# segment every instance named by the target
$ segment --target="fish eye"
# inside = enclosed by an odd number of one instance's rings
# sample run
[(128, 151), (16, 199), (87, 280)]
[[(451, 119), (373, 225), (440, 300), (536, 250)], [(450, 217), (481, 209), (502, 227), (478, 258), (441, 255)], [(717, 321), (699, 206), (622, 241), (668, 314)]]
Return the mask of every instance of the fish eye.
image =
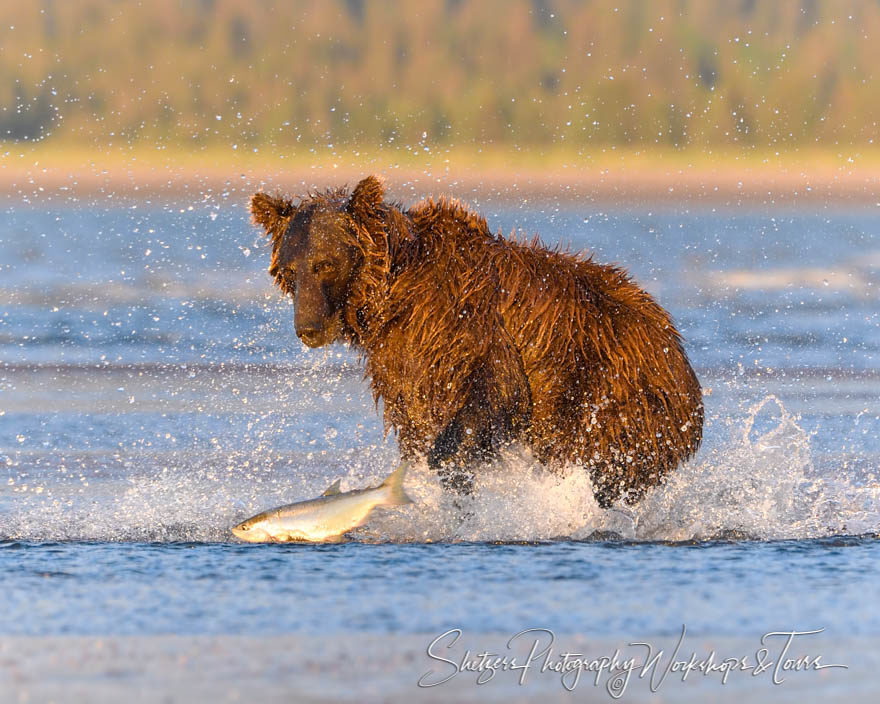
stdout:
[(243, 531), (247, 531), (249, 530), (249, 526), (245, 525), (241, 525), (240, 527), (239, 525), (239, 530)]

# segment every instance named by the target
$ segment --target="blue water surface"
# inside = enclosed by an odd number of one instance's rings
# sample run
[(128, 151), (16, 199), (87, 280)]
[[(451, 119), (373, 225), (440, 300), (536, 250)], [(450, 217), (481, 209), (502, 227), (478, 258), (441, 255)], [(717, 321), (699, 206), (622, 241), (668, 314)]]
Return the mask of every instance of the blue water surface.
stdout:
[(288, 633), (331, 634), (359, 631), (387, 633), (442, 633), (449, 629), (512, 634), (529, 627), (551, 628), (556, 633), (582, 633), (597, 637), (624, 634), (676, 635), (684, 622), (693, 635), (760, 635), (769, 630), (826, 628), (839, 635), (880, 635), (880, 611), (875, 606), (880, 540), (830, 537), (811, 541), (705, 543), (690, 545), (596, 543), (387, 545), (264, 545), (27, 543), (0, 543), (0, 570), (4, 574), (6, 611), (0, 634), (279, 634)]
[[(880, 635), (880, 510), (879, 209), (614, 209), (578, 204), (529, 208), (488, 201), (477, 204), (494, 229), (521, 230), (623, 265), (673, 313), (708, 395), (705, 445), (678, 485), (628, 515), (560, 504), (567, 491), (585, 491), (575, 480), (549, 495), (527, 467), (512, 468), (509, 493), (499, 481), (467, 530), (434, 526), (431, 508), (392, 519), (368, 540), (323, 546), (243, 545), (229, 542), (228, 526), (257, 509), (315, 495), (340, 476), (348, 489), (373, 483), (386, 474), (398, 456), (393, 436), (387, 438), (354, 353), (342, 347), (309, 352), (292, 335), (292, 308), (270, 285), (266, 243), (247, 221), (246, 193), (204, 193), (195, 204), (130, 200), (4, 202), (0, 241), (0, 577), (3, 593), (0, 634), (65, 634), (439, 632), (453, 627), (507, 633), (530, 627), (603, 635), (693, 632), (753, 636), (775, 629), (824, 628), (837, 635)], [(431, 498), (430, 478), (416, 472), (410, 486)]]

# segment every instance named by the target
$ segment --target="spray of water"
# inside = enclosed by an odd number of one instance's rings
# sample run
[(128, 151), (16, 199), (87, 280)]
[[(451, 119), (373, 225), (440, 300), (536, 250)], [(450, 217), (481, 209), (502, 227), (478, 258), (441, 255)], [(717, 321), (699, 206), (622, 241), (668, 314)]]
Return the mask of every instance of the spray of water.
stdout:
[[(595, 503), (586, 473), (573, 466), (558, 474), (548, 473), (524, 450), (512, 450), (479, 475), (474, 495), (464, 501), (443, 491), (435, 475), (424, 465), (416, 465), (407, 478), (407, 490), (417, 503), (410, 507), (376, 511), (370, 521), (352, 537), (365, 541), (514, 541), (615, 538), (638, 541), (677, 541), (719, 539), (806, 539), (832, 535), (876, 532), (880, 526), (880, 485), (816, 473), (811, 457), (810, 436), (775, 396), (768, 396), (739, 415), (715, 421), (708, 430), (716, 440), (633, 507), (620, 505), (604, 511)], [(342, 490), (378, 484), (393, 465), (397, 454), (392, 446), (376, 444), (327, 463), (310, 456), (257, 463), (243, 453), (197, 458), (174, 454), (175, 465), (136, 472), (125, 459), (113, 477), (88, 486), (86, 468), (67, 473), (74, 481), (56, 483), (43, 492), (27, 491), (0, 511), (0, 538), (38, 540), (230, 541), (228, 528), (239, 519), (272, 506), (317, 496), (334, 477), (342, 477)]]

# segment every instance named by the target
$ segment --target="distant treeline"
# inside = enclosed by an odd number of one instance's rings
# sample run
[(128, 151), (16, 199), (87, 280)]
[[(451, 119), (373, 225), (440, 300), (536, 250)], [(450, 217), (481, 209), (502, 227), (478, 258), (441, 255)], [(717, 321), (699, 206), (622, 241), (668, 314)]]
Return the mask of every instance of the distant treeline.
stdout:
[(242, 149), (271, 146), (304, 153), (316, 145), (372, 150), (388, 145), (415, 150), (452, 146), (473, 149), (489, 144), (517, 150), (549, 145), (578, 147), (617, 144), (633, 148), (731, 146), (786, 149), (796, 146), (866, 145), (876, 140), (880, 95), (875, 75), (880, 65), (880, 2), (861, 0), (622, 0), (615, 2), (560, 0), (321, 0), (313, 2), (263, 2), (251, 0), (153, 0), (143, 3), (103, 0), (5, 2), (0, 10), (0, 139), (98, 145), (138, 142), (172, 147), (220, 144)]

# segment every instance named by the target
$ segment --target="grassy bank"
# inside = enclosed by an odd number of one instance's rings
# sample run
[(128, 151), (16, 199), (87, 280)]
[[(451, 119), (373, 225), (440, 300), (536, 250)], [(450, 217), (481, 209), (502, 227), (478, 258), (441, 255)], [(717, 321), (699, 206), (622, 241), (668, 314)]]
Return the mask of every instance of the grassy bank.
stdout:
[(280, 188), (295, 192), (354, 182), (366, 173), (378, 173), (385, 177), (391, 192), (406, 200), (432, 193), (454, 193), (466, 198), (476, 196), (627, 201), (700, 199), (708, 202), (755, 201), (770, 204), (818, 199), (873, 204), (880, 201), (880, 149), (862, 150), (826, 149), (798, 150), (782, 153), (752, 150), (632, 150), (609, 148), (592, 150), (542, 149), (497, 149), (391, 150), (329, 149), (286, 152), (267, 146), (246, 151), (227, 148), (154, 148), (144, 145), (90, 148), (43, 143), (36, 144), (8, 143), (0, 148), (0, 191), (11, 197), (29, 197), (49, 193), (99, 194), (113, 192), (178, 194), (184, 190)]

